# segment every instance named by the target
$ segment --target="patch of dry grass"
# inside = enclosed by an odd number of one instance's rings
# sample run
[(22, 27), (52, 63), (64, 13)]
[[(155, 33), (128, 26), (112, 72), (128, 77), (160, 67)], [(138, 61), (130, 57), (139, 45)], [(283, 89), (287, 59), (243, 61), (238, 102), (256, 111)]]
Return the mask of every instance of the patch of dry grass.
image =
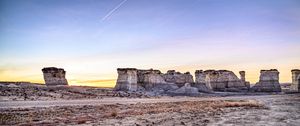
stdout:
[(26, 109), (26, 111), (19, 109), (0, 110), (2, 112), (9, 113), (11, 114), (0, 114), (0, 125), (7, 124), (15, 124), (24, 123), (24, 121), (39, 125), (45, 123), (43, 120), (47, 120), (53, 123), (54, 125), (59, 124), (62, 122), (65, 124), (73, 124), (74, 122), (77, 124), (83, 124), (88, 121), (99, 120), (103, 120), (113, 118), (119, 119), (131, 116), (137, 116), (147, 114), (172, 113), (170, 112), (185, 113), (209, 113), (212, 115), (219, 114), (222, 110), (224, 108), (240, 107), (244, 109), (251, 109), (249, 108), (258, 109), (265, 109), (264, 105), (256, 101), (252, 100), (218, 100), (214, 101), (192, 101), (180, 102), (158, 103), (140, 103), (127, 105), (119, 104), (110, 105), (90, 106), (73, 106), (61, 107), (39, 108), (34, 108)]

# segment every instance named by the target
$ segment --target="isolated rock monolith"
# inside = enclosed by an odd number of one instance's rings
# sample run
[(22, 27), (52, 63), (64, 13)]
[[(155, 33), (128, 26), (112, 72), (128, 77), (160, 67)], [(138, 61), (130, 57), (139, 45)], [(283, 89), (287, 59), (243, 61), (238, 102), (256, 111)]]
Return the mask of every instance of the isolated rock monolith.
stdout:
[(46, 67), (42, 69), (43, 74), (46, 86), (50, 86), (67, 85), (68, 85), (68, 84), (67, 80), (65, 76), (66, 76), (66, 72), (65, 70), (61, 68), (51, 67)]
[(260, 75), (259, 82), (256, 83), (251, 89), (251, 91), (260, 92), (281, 92), (281, 89), (279, 81), (279, 73), (277, 69), (272, 69), (268, 70), (262, 70), (260, 71)]

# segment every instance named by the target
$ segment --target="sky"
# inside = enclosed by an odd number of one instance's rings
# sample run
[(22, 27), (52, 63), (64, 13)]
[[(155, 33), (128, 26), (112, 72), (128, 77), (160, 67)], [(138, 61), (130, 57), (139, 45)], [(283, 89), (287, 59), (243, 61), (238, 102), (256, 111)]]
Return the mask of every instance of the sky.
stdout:
[(233, 70), (238, 76), (238, 71), (242, 70), (246, 71), (246, 80), (256, 84), (259, 78), (259, 70), (264, 69), (278, 69), (280, 73), (280, 82), (291, 82), (291, 69), (300, 68), (300, 0), (295, 0), (0, 0), (0, 81), (26, 81), (44, 83), (41, 68), (51, 66), (63, 68), (67, 71), (66, 77), (71, 85), (114, 87), (117, 77), (117, 68), (130, 67), (144, 69), (154, 68), (165, 72), (172, 69), (182, 72), (189, 71), (193, 74), (196, 70), (221, 69)]

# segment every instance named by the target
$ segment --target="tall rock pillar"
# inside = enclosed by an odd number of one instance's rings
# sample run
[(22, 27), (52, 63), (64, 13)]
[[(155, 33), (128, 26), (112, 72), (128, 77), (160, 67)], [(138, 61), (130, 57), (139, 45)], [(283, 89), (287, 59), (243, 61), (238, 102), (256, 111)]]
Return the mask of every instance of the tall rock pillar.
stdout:
[(245, 76), (245, 71), (239, 71), (241, 81), (244, 82), (246, 81)]
[(291, 90), (294, 91), (300, 92), (300, 70), (298, 69), (293, 69), (292, 71), (291, 69), (292, 75), (292, 81)]
[(137, 73), (137, 69), (133, 68), (119, 68), (117, 69), (118, 73), (118, 77), (117, 82), (115, 88), (115, 90), (122, 91), (136, 91), (137, 89), (137, 84), (138, 80)]

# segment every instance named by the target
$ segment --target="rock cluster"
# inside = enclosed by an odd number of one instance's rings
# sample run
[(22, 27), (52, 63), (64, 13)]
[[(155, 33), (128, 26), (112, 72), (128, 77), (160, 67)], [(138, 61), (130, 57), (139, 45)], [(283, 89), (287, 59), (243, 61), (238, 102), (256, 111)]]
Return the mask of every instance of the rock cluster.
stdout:
[[(244, 92), (250, 90), (256, 92), (281, 92), (281, 88), (279, 82), (279, 74), (278, 70), (274, 69), (268, 70), (260, 70), (260, 80), (250, 89), (250, 84), (246, 79), (245, 75), (246, 75), (245, 71), (239, 71), (240, 78), (235, 75), (232, 71), (226, 70), (195, 70), (195, 80), (194, 82), (193, 77), (189, 72), (183, 73), (177, 72), (174, 70), (170, 70), (166, 73), (162, 73), (161, 71), (152, 69), (146, 70), (142, 70), (134, 68), (118, 68), (118, 76), (117, 83), (114, 90), (123, 91), (148, 91), (158, 93), (184, 94), (187, 95), (196, 94), (200, 92), (204, 92), (207, 93), (215, 91)], [(293, 78), (293, 90), (299, 91), (300, 70), (292, 70)]]
[[(155, 94), (158, 93), (168, 93), (177, 94), (175, 93), (182, 94), (190, 94), (190, 93), (194, 94), (194, 93), (196, 89), (198, 94), (199, 93), (197, 88), (188, 86), (183, 86), (188, 83), (192, 84), (194, 83), (193, 78), (193, 76), (188, 73), (189, 72), (183, 73), (177, 72), (173, 70), (171, 70), (164, 74), (162, 73), (158, 70), (148, 69), (150, 70), (142, 70), (134, 68), (118, 68), (118, 75), (117, 84), (116, 82), (115, 90), (120, 91), (149, 91)], [(177, 90), (181, 88), (179, 87), (184, 87), (188, 88), (186, 93), (181, 93), (186, 89)], [(188, 92), (190, 91), (188, 89), (190, 89), (192, 88), (193, 92)]]
[(235, 91), (248, 90), (248, 87), (245, 80), (245, 72), (241, 72), (241, 79), (238, 78), (232, 71), (224, 70), (205, 70), (207, 71), (200, 70), (196, 70), (195, 75), (195, 81), (196, 85), (205, 85), (210, 89), (216, 91)]
[(292, 71), (291, 69), (292, 75), (292, 79), (291, 90), (294, 91), (300, 92), (300, 70), (298, 69), (293, 69)]
[(65, 77), (66, 72), (65, 70), (61, 68), (51, 67), (45, 67), (47, 68), (43, 68), (42, 70), (45, 82), (46, 85), (49, 86), (65, 85), (68, 85), (67, 79)]
[(252, 91), (259, 92), (281, 92), (281, 88), (279, 82), (279, 73), (277, 69), (272, 69), (268, 70), (262, 70), (260, 71), (260, 75), (259, 82), (254, 85), (251, 89)]
[(149, 91), (162, 93), (181, 94), (192, 95), (196, 94), (200, 92), (225, 91), (237, 91), (248, 90), (249, 86), (249, 82), (245, 82), (245, 71), (240, 72), (242, 79), (239, 79), (232, 71), (224, 70), (205, 70), (207, 71), (197, 70), (195, 73), (195, 83), (193, 77), (189, 72), (183, 73), (177, 72), (174, 70), (169, 70), (166, 74), (162, 73), (158, 70), (148, 69), (150, 70), (142, 70), (134, 68), (118, 68), (118, 77), (116, 85), (114, 90), (121, 91)]

